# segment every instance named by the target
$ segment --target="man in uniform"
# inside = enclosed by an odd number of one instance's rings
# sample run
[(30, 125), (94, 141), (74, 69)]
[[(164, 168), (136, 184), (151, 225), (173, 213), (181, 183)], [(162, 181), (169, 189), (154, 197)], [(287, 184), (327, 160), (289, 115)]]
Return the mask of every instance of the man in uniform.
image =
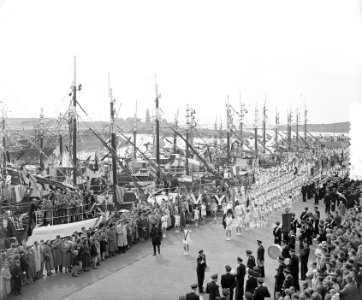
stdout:
[(295, 235), (295, 231), (292, 229), (291, 228), (289, 237), (289, 241), (288, 245), (290, 249), (295, 249), (296, 239)]
[(281, 255), (285, 258), (290, 258), (290, 249), (288, 245), (287, 240), (283, 239), (282, 242), (282, 251)]
[(218, 274), (215, 274), (211, 276), (212, 281), (208, 283), (207, 284), (206, 289), (206, 293), (210, 294), (209, 295), (209, 300), (214, 300), (217, 298), (215, 297), (220, 297), (219, 285), (217, 283), (218, 278)]
[(283, 256), (279, 256), (278, 259), (279, 265), (277, 271), (276, 269), (277, 273), (275, 276), (275, 288), (274, 293), (281, 293), (283, 285), (284, 280), (285, 278), (284, 274), (284, 270), (286, 266), (284, 262), (285, 258)]
[(308, 216), (308, 212), (309, 208), (307, 207), (305, 207), (305, 211), (301, 213), (300, 219), (305, 221)]
[(313, 216), (314, 220), (314, 236), (317, 236), (318, 235), (318, 231), (320, 216), (320, 212), (317, 205), (316, 207), (315, 205), (314, 211), (315, 209), (315, 212)]
[(257, 281), (258, 287), (255, 289), (254, 294), (253, 300), (263, 300), (266, 298), (272, 297), (271, 296), (267, 287), (263, 286), (264, 280), (263, 278), (258, 278)]
[(247, 268), (253, 270), (253, 269), (256, 265), (255, 261), (255, 257), (252, 255), (252, 251), (247, 249), (246, 254), (248, 258), (247, 263)]
[(225, 268), (226, 270), (226, 274), (223, 274), (221, 277), (221, 283), (222, 289), (229, 289), (230, 293), (230, 299), (233, 299), (234, 289), (236, 285), (235, 275), (230, 274), (231, 268), (229, 265), (226, 265)]
[(299, 255), (301, 264), (301, 280), (306, 280), (306, 274), (308, 270), (308, 262), (310, 250), (308, 241), (307, 240), (303, 240), (302, 243), (303, 243), (303, 247), (300, 251)]
[(186, 294), (186, 300), (200, 300), (200, 298), (196, 293), (196, 289), (197, 291), (198, 284), (194, 283), (196, 284), (192, 284), (191, 287), (192, 291), (190, 293)]
[(203, 286), (205, 275), (205, 270), (207, 267), (206, 261), (206, 257), (202, 249), (199, 252), (199, 255), (197, 259), (197, 273), (198, 283), (199, 293), (203, 293)]
[(257, 240), (258, 247), (257, 252), (257, 261), (259, 269), (260, 275), (262, 276), (259, 276), (263, 278), (265, 277), (265, 273), (264, 264), (265, 258), (264, 253), (265, 255), (265, 250), (262, 244), (262, 242), (261, 240)]
[(295, 287), (295, 283), (296, 284), (292, 275), (291, 276), (291, 271), (287, 268), (284, 269), (284, 274), (285, 278), (283, 284), (282, 290), (284, 297), (285, 295), (285, 290), (293, 286)]
[(248, 276), (249, 274), (247, 281), (246, 280), (245, 292), (251, 292), (249, 293), (254, 294), (254, 292), (257, 286), (257, 282), (256, 273), (254, 270), (250, 269), (248, 271)]
[(273, 229), (274, 240), (274, 244), (278, 244), (281, 245), (282, 233), (282, 225), (281, 227), (280, 222), (276, 222), (276, 225)]
[(236, 283), (237, 287), (236, 292), (236, 300), (242, 300), (244, 295), (244, 280), (246, 273), (246, 266), (241, 262), (243, 261), (242, 258), (238, 257), (237, 259), (237, 263), (240, 265), (237, 268), (236, 279)]
[(294, 280), (296, 285), (295, 284), (296, 291), (299, 291), (299, 259), (294, 249), (291, 249), (290, 252), (291, 257), (290, 260), (290, 266), (289, 266), (291, 274)]

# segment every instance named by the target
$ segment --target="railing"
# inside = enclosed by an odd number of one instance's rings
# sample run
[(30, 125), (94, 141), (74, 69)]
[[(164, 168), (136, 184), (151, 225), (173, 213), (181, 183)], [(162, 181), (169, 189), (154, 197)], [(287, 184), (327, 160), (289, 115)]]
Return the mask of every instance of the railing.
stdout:
[[(89, 211), (84, 211), (85, 205), (81, 205), (74, 208), (73, 207), (61, 209), (47, 209), (39, 210), (35, 211), (36, 225), (40, 225), (44, 223), (54, 225), (61, 224), (65, 224), (84, 220), (85, 215), (95, 214), (93, 209), (95, 205), (92, 206)], [(62, 215), (58, 214), (62, 213)]]

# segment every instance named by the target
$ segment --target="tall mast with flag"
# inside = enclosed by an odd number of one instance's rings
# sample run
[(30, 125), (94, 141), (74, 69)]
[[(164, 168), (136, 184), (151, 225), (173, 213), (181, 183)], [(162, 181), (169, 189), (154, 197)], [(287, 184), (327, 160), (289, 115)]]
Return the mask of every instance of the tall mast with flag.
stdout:
[(137, 151), (136, 147), (137, 129), (137, 100), (136, 102), (136, 107), (134, 117), (134, 123), (133, 134), (134, 146), (135, 144), (133, 154), (135, 160), (136, 158)]
[(81, 86), (80, 84), (77, 88), (76, 81), (76, 56), (74, 56), (74, 79), (72, 89), (72, 111), (71, 115), (72, 133), (72, 142), (73, 174), (73, 183), (75, 187), (77, 184), (77, 114), (76, 110), (77, 102), (77, 91), (81, 91)]
[[(155, 122), (156, 128), (156, 161), (158, 166), (160, 166), (160, 130), (159, 126), (160, 120), (159, 99), (161, 96), (159, 95), (157, 81), (156, 74), (155, 77), (155, 92), (156, 96), (155, 100), (156, 114)], [(157, 171), (157, 179), (159, 182), (160, 178), (160, 173), (161, 172)]]
[(41, 108), (40, 121), (40, 163), (39, 161), (41, 170), (45, 169), (44, 168), (43, 153), (44, 150), (43, 149), (44, 129), (44, 117), (43, 108)]
[(115, 123), (115, 119), (114, 114), (115, 113), (114, 106), (115, 100), (113, 97), (112, 91), (110, 83), (110, 73), (108, 73), (108, 87), (110, 103), (110, 129), (111, 133), (112, 161), (112, 178), (113, 183), (112, 187), (113, 197), (113, 202), (114, 204), (119, 203), (117, 197), (116, 189), (117, 183), (117, 162), (116, 157), (117, 153), (116, 144)]

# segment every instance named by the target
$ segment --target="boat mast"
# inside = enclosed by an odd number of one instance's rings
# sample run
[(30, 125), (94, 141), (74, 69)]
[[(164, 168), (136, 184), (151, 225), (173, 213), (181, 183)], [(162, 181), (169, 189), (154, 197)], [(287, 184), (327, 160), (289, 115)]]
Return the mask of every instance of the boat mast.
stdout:
[(115, 123), (115, 119), (114, 114), (115, 113), (114, 108), (115, 99), (113, 98), (112, 91), (110, 83), (110, 73), (108, 73), (108, 86), (110, 102), (110, 125), (111, 137), (112, 157), (112, 173), (113, 183), (112, 187), (113, 195), (113, 202), (114, 204), (119, 203), (117, 200), (116, 188), (117, 182), (117, 162), (116, 157), (117, 153), (116, 144)]
[(297, 107), (296, 112), (296, 150), (298, 153), (299, 147), (299, 112)]
[(239, 99), (240, 103), (240, 139), (241, 137), (240, 144), (240, 157), (242, 157), (243, 147), (244, 147), (243, 138), (243, 121), (245, 110), (245, 105), (241, 100), (241, 91), (240, 93)]
[(275, 125), (275, 149), (277, 152), (278, 148), (278, 134), (279, 118), (279, 114), (277, 110), (277, 109), (276, 107), (276, 112), (275, 123), (276, 127)]
[(63, 155), (63, 140), (61, 124), (61, 120), (62, 116), (60, 114), (59, 119), (59, 144), (60, 160), (60, 165), (62, 165)]
[(267, 116), (266, 111), (267, 113), (266, 104), (266, 96), (265, 94), (265, 99), (263, 109), (263, 153), (266, 153), (266, 122)]
[(257, 105), (256, 103), (255, 110), (255, 116), (254, 120), (255, 124), (254, 124), (255, 126), (254, 131), (255, 131), (254, 135), (255, 141), (255, 155), (257, 160), (258, 156), (258, 115), (259, 111), (258, 110)]
[[(176, 153), (177, 141), (177, 135), (178, 134), (174, 133), (173, 142), (173, 153)], [(175, 129), (178, 130), (178, 119), (179, 111), (178, 109), (175, 117)]]
[(134, 154), (134, 159), (136, 159), (137, 150), (136, 148), (136, 144), (137, 128), (137, 100), (136, 103), (136, 108), (134, 116), (134, 122), (133, 135), (134, 151), (133, 156)]
[[(159, 100), (160, 96), (158, 92), (158, 88), (156, 74), (155, 76), (155, 91), (156, 97), (155, 101), (156, 107), (156, 116), (155, 120), (156, 128), (156, 161), (158, 166), (160, 166), (160, 143), (159, 138), (160, 133), (159, 122), (160, 115), (159, 108)], [(157, 171), (157, 180), (160, 180), (160, 173), (161, 172)]]
[(1, 101), (2, 105), (2, 137), (3, 155), (3, 177), (4, 181), (7, 173), (6, 170), (7, 161), (6, 156), (6, 146), (5, 129), (5, 120), (4, 107), (4, 103), (2, 102)]
[(43, 118), (44, 120), (43, 108), (41, 108), (40, 121), (40, 169), (42, 170), (44, 169), (43, 154), (43, 148), (44, 130), (44, 125)]
[(73, 133), (73, 141), (72, 145), (73, 155), (73, 183), (75, 187), (77, 183), (77, 120), (76, 107), (77, 101), (76, 94), (77, 96), (76, 76), (76, 56), (74, 56), (74, 78), (72, 95), (73, 97), (73, 109), (72, 113), (73, 113), (72, 117)]
[(227, 96), (226, 108), (227, 116), (227, 164), (230, 164), (231, 162), (230, 143), (230, 139), (232, 123), (231, 117), (232, 118), (231, 112), (231, 108), (229, 102), (229, 96)]
[(186, 160), (185, 165), (186, 171), (186, 175), (189, 175), (189, 160), (188, 162), (189, 154), (189, 145), (190, 127), (190, 116), (189, 114), (190, 110), (188, 105), (187, 103), (186, 114), (186, 149)]
[(304, 116), (304, 139), (306, 143), (307, 141), (307, 131), (308, 133), (307, 126), (307, 114), (308, 112), (306, 107), (305, 105)]
[(288, 148), (289, 153), (291, 150), (291, 126), (292, 118), (292, 114), (291, 110), (288, 110), (287, 117), (287, 134)]

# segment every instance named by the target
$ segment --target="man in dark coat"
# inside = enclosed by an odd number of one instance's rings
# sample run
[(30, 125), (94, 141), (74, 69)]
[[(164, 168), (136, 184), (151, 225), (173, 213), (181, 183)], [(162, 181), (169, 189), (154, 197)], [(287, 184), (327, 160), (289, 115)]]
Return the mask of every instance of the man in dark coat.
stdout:
[(198, 283), (197, 285), (196, 283), (191, 285), (192, 292), (191, 292), (187, 294), (186, 295), (186, 300), (200, 300), (200, 298), (196, 293), (196, 289), (197, 291)]
[(237, 263), (240, 265), (237, 267), (236, 280), (236, 300), (242, 300), (244, 295), (244, 281), (246, 273), (246, 266), (241, 262), (243, 261), (239, 256), (237, 259)]
[(284, 274), (284, 270), (286, 266), (284, 262), (285, 258), (281, 256), (279, 256), (278, 259), (279, 265), (277, 271), (276, 269), (277, 273), (275, 276), (275, 288), (274, 293), (280, 292), (282, 291), (283, 283), (285, 278)]
[(281, 256), (283, 256), (285, 258), (290, 258), (290, 249), (286, 240), (284, 240), (286, 239), (282, 240), (282, 251)]
[(152, 239), (152, 243), (154, 252), (153, 256), (154, 255), (155, 257), (156, 253), (156, 245), (157, 247), (159, 255), (160, 253), (160, 246), (162, 237), (162, 233), (160, 228), (159, 228), (158, 224), (153, 224), (152, 227), (150, 234)]
[(316, 207), (315, 205), (314, 211), (315, 209), (315, 212), (313, 216), (314, 220), (314, 236), (317, 236), (318, 234), (319, 223), (320, 217), (320, 212), (317, 205)]
[(295, 249), (296, 239), (295, 232), (292, 228), (290, 231), (289, 240), (289, 241), (288, 245), (290, 249)]
[(281, 245), (282, 235), (282, 225), (281, 227), (280, 222), (276, 222), (276, 226), (273, 228), (274, 242), (276, 244), (277, 244)]
[(258, 287), (255, 289), (254, 294), (253, 300), (263, 300), (266, 298), (272, 297), (271, 296), (267, 287), (263, 286), (264, 280), (263, 278), (258, 278), (257, 281)]
[(302, 198), (303, 196), (303, 202), (306, 202), (307, 192), (306, 184), (305, 186), (304, 184), (301, 188)]
[(301, 221), (303, 220), (307, 220), (306, 219), (308, 216), (308, 212), (309, 208), (307, 207), (304, 208), (306, 209), (302, 212), (300, 217)]
[(235, 275), (230, 274), (231, 268), (229, 265), (225, 265), (226, 273), (221, 276), (221, 285), (223, 290), (224, 288), (229, 289), (230, 293), (230, 299), (233, 299), (234, 289), (236, 286), (236, 282)]
[(290, 288), (292, 286), (296, 287), (295, 286), (296, 284), (294, 279), (292, 275), (291, 274), (290, 270), (286, 268), (285, 270), (284, 268), (284, 275), (285, 277), (282, 288), (283, 295), (285, 296), (285, 290)]
[(205, 269), (207, 268), (206, 259), (206, 255), (205, 255), (203, 250), (201, 250), (199, 251), (199, 255), (197, 258), (197, 273), (198, 283), (199, 293), (203, 293), (203, 286), (205, 275)]
[(218, 274), (215, 274), (211, 276), (212, 281), (208, 283), (207, 284), (206, 289), (206, 293), (210, 294), (209, 295), (209, 300), (214, 300), (217, 298), (215, 297), (220, 297), (219, 285), (217, 283), (218, 278)]
[(247, 263), (246, 265), (248, 269), (252, 269), (253, 271), (253, 269), (256, 265), (255, 261), (255, 257), (252, 255), (252, 251), (247, 249), (246, 254), (248, 258)]
[(256, 273), (254, 270), (250, 269), (249, 268), (248, 273), (249, 275), (247, 281), (246, 280), (245, 292), (251, 292), (249, 293), (254, 294), (254, 292), (257, 286), (257, 282)]
[(299, 254), (301, 266), (301, 280), (306, 280), (306, 274), (308, 270), (308, 262), (310, 250), (309, 245), (307, 240), (303, 240), (302, 242), (303, 244), (303, 248), (301, 249)]
[(257, 261), (259, 269), (260, 275), (260, 277), (264, 278), (265, 276), (264, 262), (265, 260), (265, 250), (262, 244), (262, 242), (261, 240), (257, 240), (258, 247), (257, 252)]
[(290, 261), (290, 266), (289, 266), (291, 274), (295, 282), (295, 285), (296, 291), (299, 291), (299, 259), (294, 249), (291, 249), (290, 252), (291, 256)]

